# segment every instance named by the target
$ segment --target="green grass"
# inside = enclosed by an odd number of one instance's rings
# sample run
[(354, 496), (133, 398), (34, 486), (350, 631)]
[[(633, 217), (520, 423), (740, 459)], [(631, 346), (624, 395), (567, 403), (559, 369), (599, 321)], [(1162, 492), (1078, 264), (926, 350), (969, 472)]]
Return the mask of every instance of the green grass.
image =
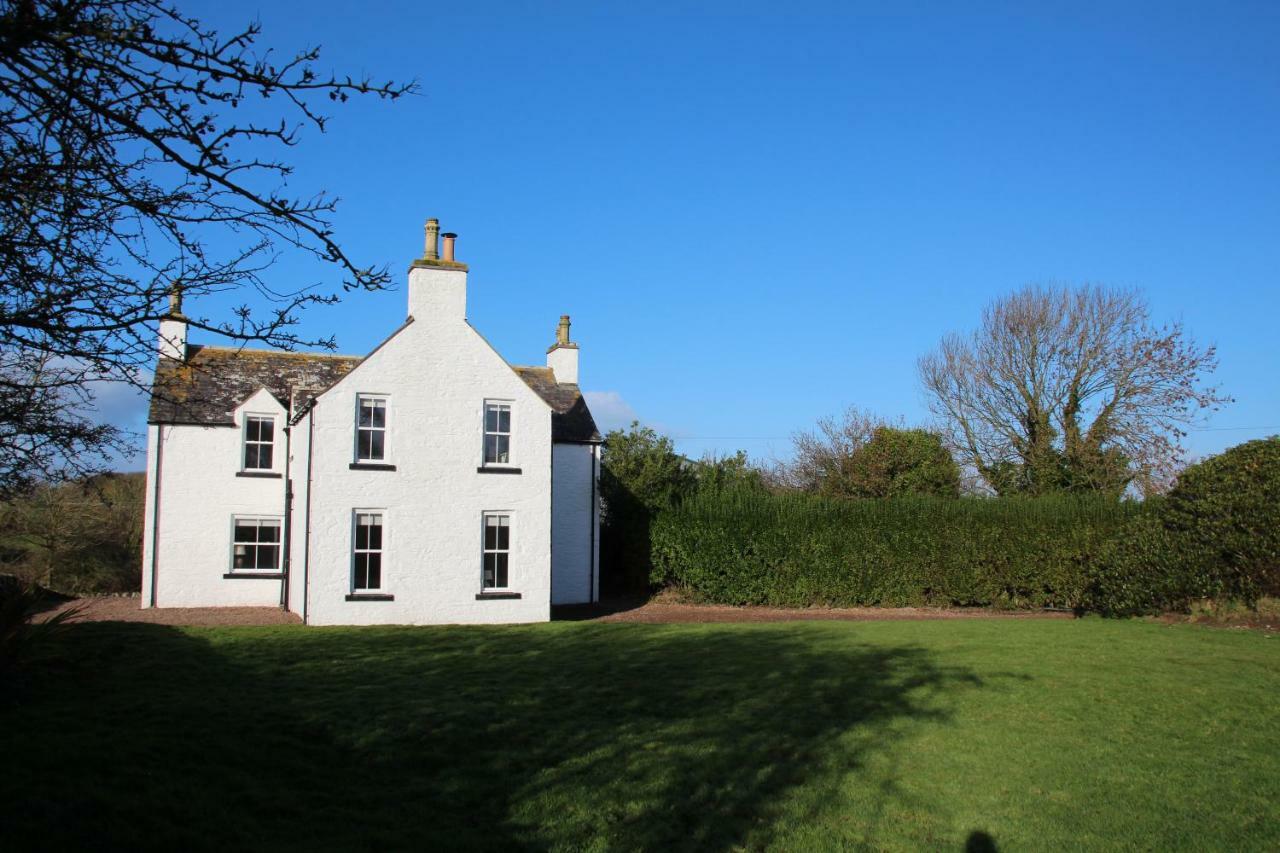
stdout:
[(990, 849), (1131, 848), (1276, 849), (1280, 839), (1280, 639), (1252, 633), (1092, 619), (1079, 621), (969, 621), (671, 626), (575, 623), (500, 628), (346, 629), (271, 628), (177, 629), (138, 624), (76, 625), (58, 640), (57, 658), (8, 685), (0, 706), (0, 846), (10, 849), (685, 849)]

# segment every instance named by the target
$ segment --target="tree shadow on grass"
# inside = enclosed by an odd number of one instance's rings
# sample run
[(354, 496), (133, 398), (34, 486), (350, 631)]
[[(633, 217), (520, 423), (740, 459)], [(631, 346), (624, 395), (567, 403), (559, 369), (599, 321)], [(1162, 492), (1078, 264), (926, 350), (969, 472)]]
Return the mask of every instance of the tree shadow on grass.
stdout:
[(913, 720), (946, 720), (951, 692), (983, 685), (973, 673), (941, 665), (920, 647), (862, 644), (844, 626), (697, 626), (561, 625), (504, 628), (364, 629), (288, 628), (201, 632), (138, 624), (78, 625), (67, 645), (81, 660), (65, 673), (29, 684), (21, 703), (0, 709), (0, 748), (11, 750), (18, 773), (0, 785), (0, 814), (13, 840), (28, 838), (45, 846), (237, 849), (720, 849), (767, 847), (788, 820), (804, 819), (805, 805), (832, 795)]

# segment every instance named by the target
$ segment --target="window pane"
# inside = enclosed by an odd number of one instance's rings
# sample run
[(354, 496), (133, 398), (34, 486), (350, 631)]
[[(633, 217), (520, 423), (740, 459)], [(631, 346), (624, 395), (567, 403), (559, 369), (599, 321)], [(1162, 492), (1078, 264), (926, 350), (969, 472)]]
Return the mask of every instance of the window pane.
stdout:
[(249, 546), (243, 545), (236, 545), (233, 550), (234, 554), (233, 559), (233, 568), (238, 569), (250, 568), (252, 564)]
[(484, 547), (485, 550), (494, 550), (497, 546), (497, 517), (490, 516), (485, 518)]
[(372, 406), (371, 401), (366, 401), (362, 400), (359, 404), (359, 416), (358, 425), (364, 427), (372, 426)]
[(372, 553), (367, 556), (368, 566), (367, 589), (381, 589), (381, 553)]
[(487, 588), (495, 586), (495, 577), (496, 561), (497, 555), (493, 553), (485, 553), (483, 560), (483, 572), (482, 587)]
[(494, 555), (496, 563), (496, 586), (504, 588), (508, 586), (508, 554), (499, 552)]
[(259, 440), (265, 442), (273, 442), (274, 423), (273, 419), (264, 418), (259, 420)]
[(497, 431), (498, 418), (497, 409), (494, 405), (486, 406), (485, 431), (491, 433)]
[(258, 538), (260, 542), (266, 542), (275, 543), (280, 541), (280, 526), (278, 522), (262, 521), (258, 529)]
[(354, 570), (353, 587), (356, 589), (363, 589), (367, 588), (368, 573), (368, 554), (356, 554), (354, 560)]
[(261, 569), (276, 569), (278, 566), (278, 558), (279, 546), (275, 545), (260, 545), (257, 549), (258, 554), (256, 568)]
[(511, 416), (510, 407), (504, 406), (499, 409), (498, 432), (510, 433), (510, 420)]
[(491, 435), (486, 435), (485, 440), (485, 463), (492, 463), (498, 461), (497, 440), (497, 436)]
[(497, 532), (497, 550), (508, 550), (510, 546), (509, 531), (509, 525), (507, 517), (500, 517)]
[(500, 463), (505, 463), (509, 462), (509, 436), (503, 435), (498, 435), (493, 437), (497, 446), (496, 457), (496, 461)]
[(369, 527), (364, 523), (364, 519), (368, 516), (361, 516), (357, 523), (355, 534), (355, 550), (367, 550), (369, 546)]
[(237, 543), (253, 543), (257, 541), (258, 526), (256, 522), (252, 521), (240, 521), (235, 521), (234, 540)]
[[(368, 547), (372, 550), (382, 550), (382, 527), (380, 523), (373, 523), (368, 529)], [(377, 519), (376, 515), (374, 518)]]
[(269, 444), (258, 445), (258, 455), (256, 467), (262, 469), (270, 469), (272, 466), (272, 455), (273, 447)]
[(368, 458), (374, 460), (381, 460), (384, 455), (384, 433), (381, 431), (373, 431), (369, 433), (370, 439), (370, 449)]
[(247, 418), (246, 424), (245, 435), (247, 441), (255, 441), (259, 440), (259, 427), (260, 421), (256, 418)]
[(384, 428), (386, 424), (386, 416), (385, 401), (377, 400), (372, 401), (371, 420), (371, 425), (376, 428)]
[(244, 451), (244, 468), (249, 469), (258, 468), (258, 445), (252, 444), (246, 444)]

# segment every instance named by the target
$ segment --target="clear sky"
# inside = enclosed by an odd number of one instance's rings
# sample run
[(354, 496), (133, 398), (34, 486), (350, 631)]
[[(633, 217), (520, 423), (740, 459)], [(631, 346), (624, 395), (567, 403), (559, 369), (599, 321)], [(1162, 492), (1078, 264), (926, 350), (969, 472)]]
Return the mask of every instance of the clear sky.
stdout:
[[(319, 43), (322, 68), (422, 83), (422, 95), (392, 104), (370, 100), (332, 109), (328, 133), (309, 132), (291, 156), (296, 191), (324, 188), (341, 197), (336, 231), (357, 261), (391, 267), (399, 287), (307, 312), (303, 332), (337, 335), (340, 351), (363, 354), (404, 319), (404, 268), (421, 252), (422, 222), (430, 215), (459, 235), (458, 256), (470, 264), (469, 319), (513, 363), (542, 363), (559, 314), (571, 313), (582, 360), (582, 381), (605, 428), (635, 416), (672, 434), (686, 454), (745, 449), (758, 458), (789, 455), (789, 434), (852, 403), (888, 417), (926, 418), (915, 362), (948, 331), (972, 328), (984, 304), (1028, 282), (1099, 283), (1143, 288), (1158, 320), (1182, 320), (1198, 339), (1219, 346), (1218, 383), (1238, 400), (1189, 439), (1198, 455), (1280, 430), (1280, 7), (1279, 3), (723, 3), (364, 3), (220, 0), (179, 5), (224, 31), (258, 17), (266, 44), (281, 52)], [(273, 275), (283, 289), (336, 276), (283, 258)]]

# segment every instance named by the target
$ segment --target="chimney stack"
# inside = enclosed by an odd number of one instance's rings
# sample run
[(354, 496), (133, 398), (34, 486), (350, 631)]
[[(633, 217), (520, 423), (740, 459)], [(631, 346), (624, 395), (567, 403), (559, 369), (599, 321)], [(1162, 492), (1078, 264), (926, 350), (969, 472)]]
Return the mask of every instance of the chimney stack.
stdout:
[(557, 383), (578, 385), (579, 379), (579, 345), (570, 341), (570, 316), (561, 315), (556, 334), (556, 342), (548, 350), (547, 365), (554, 371)]
[(443, 234), (443, 257), (440, 256), (440, 226), (438, 218), (431, 218), (426, 221), (424, 255), (411, 263), (409, 273), (408, 314), (418, 322), (436, 322), (444, 320), (466, 320), (466, 302), (467, 266), (455, 259), (456, 232)]
[(160, 318), (158, 348), (160, 356), (185, 362), (187, 352), (188, 321), (182, 311), (182, 291), (180, 285), (176, 284), (170, 289), (169, 302), (169, 311)]

